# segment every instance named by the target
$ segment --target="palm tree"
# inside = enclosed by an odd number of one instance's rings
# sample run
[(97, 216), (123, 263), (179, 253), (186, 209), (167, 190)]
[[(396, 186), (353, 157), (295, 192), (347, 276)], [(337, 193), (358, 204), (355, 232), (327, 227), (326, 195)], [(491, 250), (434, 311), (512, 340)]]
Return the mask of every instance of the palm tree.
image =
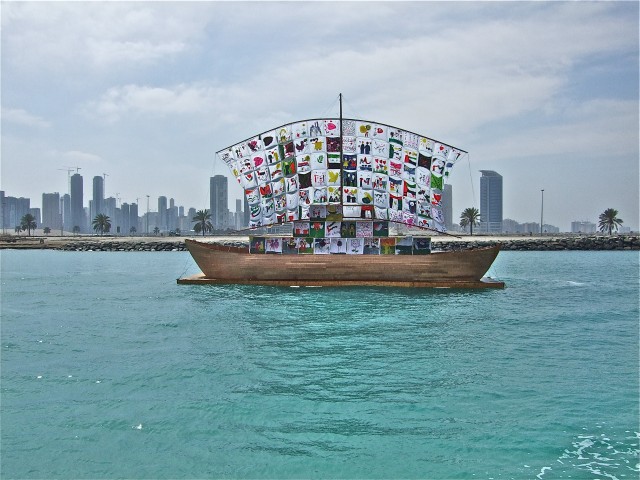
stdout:
[(43, 229), (43, 233), (47, 235), (48, 235), (51, 231), (50, 227), (46, 227)]
[(213, 226), (210, 220), (211, 216), (208, 209), (207, 209), (197, 211), (195, 216), (193, 217), (192, 221), (196, 222), (194, 226), (194, 229), (196, 233), (202, 232), (203, 237), (205, 233), (213, 231)]
[(610, 236), (613, 230), (618, 231), (618, 227), (622, 225), (623, 220), (618, 218), (617, 219), (618, 211), (612, 208), (607, 208), (599, 217), (598, 227), (601, 232), (607, 231)]
[(15, 233), (20, 233), (22, 230), (22, 226), (20, 225), (16, 225), (14, 231), (15, 229)]
[(137, 228), (135, 226), (131, 226), (130, 229), (130, 234), (135, 234), (137, 232)]
[(75, 235), (76, 233), (76, 235), (80, 233), (80, 228), (77, 224), (76, 226), (74, 226), (72, 230)]
[(110, 218), (105, 214), (97, 214), (92, 223), (94, 231), (98, 232), (102, 235), (110, 230), (111, 226)]
[(25, 214), (21, 219), (21, 226), (22, 230), (27, 230), (28, 232), (29, 237), (30, 235), (31, 229), (35, 229), (37, 226), (35, 218), (32, 214)]
[(460, 221), (460, 226), (464, 228), (468, 225), (470, 228), (470, 234), (473, 235), (473, 226), (479, 224), (480, 220), (480, 212), (474, 207), (469, 207), (464, 210), (461, 214)]
[(160, 231), (159, 227), (156, 226), (153, 231), (156, 236), (158, 235)]

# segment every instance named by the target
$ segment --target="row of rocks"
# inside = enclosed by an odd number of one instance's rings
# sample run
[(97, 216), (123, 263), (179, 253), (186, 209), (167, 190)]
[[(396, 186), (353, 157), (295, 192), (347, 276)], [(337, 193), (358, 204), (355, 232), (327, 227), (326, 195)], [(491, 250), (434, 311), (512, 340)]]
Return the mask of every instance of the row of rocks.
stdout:
[(521, 239), (478, 241), (471, 240), (465, 241), (454, 241), (446, 242), (432, 241), (432, 249), (440, 251), (463, 250), (499, 245), (503, 251), (548, 251), (571, 250), (640, 250), (640, 237), (633, 235), (617, 235), (615, 236), (585, 236)]
[(59, 250), (70, 251), (112, 251), (131, 252), (154, 251), (185, 251), (186, 247), (183, 241), (177, 242), (116, 242), (74, 241), (54, 248)]

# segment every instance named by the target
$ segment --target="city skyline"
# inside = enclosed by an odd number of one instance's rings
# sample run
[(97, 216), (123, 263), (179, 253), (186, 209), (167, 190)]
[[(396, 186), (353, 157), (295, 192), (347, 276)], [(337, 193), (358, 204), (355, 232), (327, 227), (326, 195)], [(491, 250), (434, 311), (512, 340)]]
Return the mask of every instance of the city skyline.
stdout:
[[(149, 195), (155, 198), (170, 192), (186, 205), (209, 206), (208, 178), (229, 172), (213, 153), (255, 134), (292, 121), (338, 115), (337, 95), (344, 94), (344, 116), (382, 122), (438, 139), (470, 152), (453, 170), (450, 179), (454, 189), (453, 218), (466, 207), (479, 207), (479, 170), (496, 170), (509, 180), (504, 187), (504, 217), (530, 221), (539, 219), (541, 188), (545, 190), (545, 221), (566, 229), (575, 219), (593, 219), (607, 208), (616, 208), (627, 225), (637, 231), (639, 220), (638, 24), (639, 2), (387, 2), (330, 4), (325, 2), (145, 2), (3, 2), (2, 7), (2, 189), (38, 200), (43, 191), (67, 193), (68, 168), (89, 178), (107, 173), (106, 196), (118, 193), (124, 203)], [(239, 185), (229, 181), (229, 202), (242, 197)], [(286, 23), (287, 29), (269, 28)], [(83, 195), (92, 196), (88, 184)]]
[[(489, 233), (540, 233), (540, 223), (532, 219), (514, 219), (502, 215), (503, 193), (502, 177), (498, 172), (483, 170), (479, 182), (481, 222), (476, 230), (478, 233), (486, 232), (487, 228), (482, 218), (489, 216), (491, 222), (497, 222), (501, 225), (494, 225)], [(209, 178), (209, 196), (210, 204), (208, 209), (215, 229), (245, 229), (248, 225), (249, 219), (247, 199), (235, 199), (235, 210), (231, 211), (228, 207), (231, 199), (228, 192), (229, 178), (223, 175), (217, 175)], [(204, 208), (188, 206), (189, 214), (185, 215), (187, 208), (183, 205), (176, 205), (174, 197), (169, 197), (169, 205), (165, 194), (157, 197), (157, 210), (151, 209), (152, 203), (148, 203), (148, 212), (152, 219), (150, 231), (157, 225), (160, 231), (167, 232), (177, 227), (167, 223), (166, 213), (171, 210), (180, 210), (180, 216), (190, 221), (196, 211)], [(113, 219), (120, 215), (129, 219), (122, 221), (125, 227), (124, 234), (134, 223), (134, 216), (143, 223), (147, 213), (146, 209), (139, 210), (139, 203), (122, 202), (118, 208), (122, 212), (115, 215), (116, 197), (110, 196), (103, 200), (111, 205), (106, 210)], [(64, 197), (68, 197), (68, 206), (71, 213), (71, 195), (57, 192), (42, 192), (42, 207), (31, 207), (31, 198), (22, 196), (13, 198), (29, 201), (30, 209), (41, 211), (42, 226), (48, 226), (54, 230), (61, 228), (54, 220), (53, 225), (45, 224), (45, 218), (53, 219), (52, 204), (46, 207), (47, 202), (46, 198), (56, 196), (61, 215), (72, 215), (62, 213), (67, 206), (63, 201)], [(552, 224), (547, 221), (543, 222), (544, 231), (549, 233), (560, 232), (588, 233), (597, 231), (597, 218), (585, 219), (573, 219), (569, 226)], [(459, 231), (459, 216), (453, 214), (451, 207), (453, 196), (451, 184), (446, 184), (443, 194), (443, 211), (447, 229), (453, 232)], [(94, 198), (88, 199), (80, 214), (89, 224), (93, 216), (92, 203), (95, 197), (96, 185), (103, 177), (93, 176)], [(70, 179), (76, 190), (82, 192), (84, 183), (82, 175), (76, 173)], [(142, 224), (139, 233), (147, 232), (147, 227)], [(626, 222), (621, 230), (633, 229)], [(13, 197), (2, 190), (6, 197)], [(146, 195), (148, 202), (151, 197)], [(73, 223), (79, 223), (74, 218)]]

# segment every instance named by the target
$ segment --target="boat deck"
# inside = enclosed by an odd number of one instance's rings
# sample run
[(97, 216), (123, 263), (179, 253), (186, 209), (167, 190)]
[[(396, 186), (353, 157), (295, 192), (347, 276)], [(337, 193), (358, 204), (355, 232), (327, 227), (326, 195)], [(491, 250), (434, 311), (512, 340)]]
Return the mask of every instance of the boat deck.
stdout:
[(206, 284), (232, 284), (278, 286), (283, 287), (387, 287), (414, 288), (442, 288), (465, 289), (484, 289), (489, 288), (498, 289), (502, 289), (506, 286), (504, 282), (485, 277), (479, 281), (406, 281), (401, 282), (393, 281), (363, 281), (337, 280), (325, 281), (313, 280), (305, 281), (297, 280), (293, 281), (279, 280), (253, 280), (247, 279), (230, 281), (226, 279), (206, 278), (203, 272), (192, 276), (177, 279), (177, 284), (185, 285)]

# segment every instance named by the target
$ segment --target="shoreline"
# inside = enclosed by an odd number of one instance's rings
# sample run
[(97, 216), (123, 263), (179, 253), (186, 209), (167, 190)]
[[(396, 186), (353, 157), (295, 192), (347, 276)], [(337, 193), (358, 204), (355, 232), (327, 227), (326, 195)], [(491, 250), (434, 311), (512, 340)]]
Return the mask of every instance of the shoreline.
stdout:
[[(595, 234), (584, 235), (578, 234), (552, 234), (543, 236), (511, 235), (496, 235), (492, 236), (480, 235), (455, 237), (451, 236), (431, 236), (432, 251), (463, 250), (491, 246), (499, 244), (502, 251), (552, 251), (575, 250), (640, 250), (640, 234), (617, 234), (613, 235)], [(95, 236), (26, 236), (0, 236), (0, 249), (44, 249), (64, 251), (186, 251), (185, 238), (209, 242), (248, 242), (248, 235), (242, 236), (221, 235), (165, 237)]]

